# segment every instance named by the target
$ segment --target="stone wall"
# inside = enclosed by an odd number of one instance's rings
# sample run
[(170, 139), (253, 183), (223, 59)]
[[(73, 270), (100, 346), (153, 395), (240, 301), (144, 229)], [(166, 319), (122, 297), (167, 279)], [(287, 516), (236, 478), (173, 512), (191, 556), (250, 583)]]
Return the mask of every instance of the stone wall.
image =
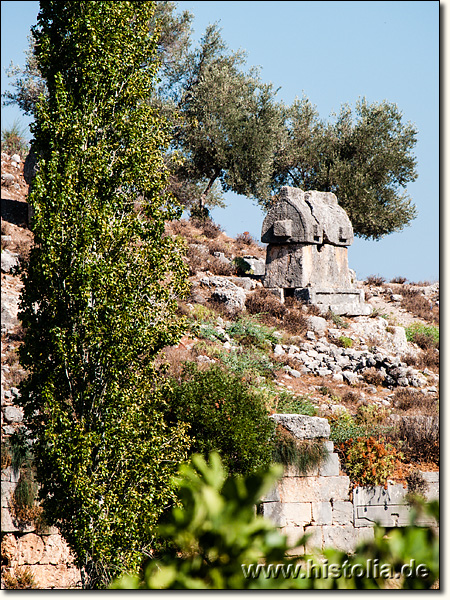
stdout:
[(81, 578), (79, 570), (75, 567), (74, 559), (66, 542), (54, 527), (38, 528), (35, 523), (24, 524), (16, 522), (12, 514), (11, 508), (15, 489), (19, 480), (19, 474), (10, 467), (1, 470), (1, 521), (2, 539), (1, 543), (2, 565), (2, 580), (7, 573), (14, 578), (28, 570), (32, 575), (35, 587), (41, 589), (64, 589), (81, 587)]
[[(310, 535), (305, 547), (297, 547), (291, 552), (295, 554), (328, 547), (336, 548), (346, 552), (353, 552), (361, 541), (373, 538), (375, 522), (385, 527), (408, 526), (412, 508), (404, 501), (408, 490), (400, 484), (389, 483), (386, 489), (381, 486), (352, 488), (349, 477), (342, 474), (338, 455), (334, 451), (333, 443), (325, 439), (329, 434), (329, 425), (326, 419), (296, 415), (271, 415), (275, 420), (299, 439), (323, 438), (330, 453), (324, 463), (304, 474), (299, 473), (294, 467), (286, 467), (284, 476), (263, 500), (261, 507), (262, 514), (269, 519), (286, 534), (290, 543), (295, 544), (305, 533)], [(422, 473), (427, 485), (426, 500), (439, 498), (439, 472)], [(423, 518), (418, 524), (436, 526), (436, 522), (427, 518)]]

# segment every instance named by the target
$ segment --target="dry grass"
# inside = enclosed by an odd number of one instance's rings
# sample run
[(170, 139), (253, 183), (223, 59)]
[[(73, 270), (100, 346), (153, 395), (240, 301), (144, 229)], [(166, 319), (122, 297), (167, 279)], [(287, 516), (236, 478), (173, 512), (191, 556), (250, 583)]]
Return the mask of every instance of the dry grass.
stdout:
[(400, 445), (405, 461), (411, 463), (420, 463), (427, 462), (439, 465), (440, 455), (439, 432), (439, 422), (438, 417), (426, 417), (423, 419), (417, 418), (404, 418), (394, 430), (390, 436), (391, 440), (398, 446)]
[(417, 390), (409, 388), (397, 388), (392, 399), (395, 408), (406, 413), (411, 414), (434, 415), (438, 414), (438, 402), (436, 397), (424, 394)]
[(367, 285), (376, 286), (381, 286), (386, 280), (385, 278), (379, 275), (371, 275), (369, 276), (368, 276), (365, 282)]
[(374, 367), (372, 367), (365, 370), (363, 374), (364, 379), (367, 384), (372, 385), (379, 386), (383, 386), (385, 382), (385, 376), (383, 376), (381, 372)]
[(401, 276), (397, 276), (393, 278), (392, 278), (390, 282), (390, 283), (397, 284), (404, 284), (407, 280), (407, 278)]
[(401, 290), (402, 299), (401, 303), (401, 307), (416, 317), (431, 323), (439, 323), (439, 308), (436, 306), (426, 298), (420, 290), (407, 286)]
[(432, 347), (428, 348), (421, 353), (416, 355), (410, 354), (403, 356), (401, 360), (407, 364), (408, 366), (412, 366), (420, 370), (427, 368), (435, 371), (439, 370), (440, 362), (440, 353), (438, 349)]

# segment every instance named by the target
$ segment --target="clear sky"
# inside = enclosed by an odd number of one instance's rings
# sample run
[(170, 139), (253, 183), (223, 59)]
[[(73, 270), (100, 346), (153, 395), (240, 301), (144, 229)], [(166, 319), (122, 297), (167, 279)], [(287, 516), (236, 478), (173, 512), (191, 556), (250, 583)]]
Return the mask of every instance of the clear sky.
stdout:
[[(400, 233), (392, 234), (377, 242), (370, 242), (356, 238), (349, 250), (349, 263), (360, 279), (372, 274), (379, 274), (389, 279), (400, 274), (412, 281), (439, 279), (439, 31), (440, 3), (436, 0), (414, 1), (314, 1), (178, 1), (178, 10), (189, 10), (195, 17), (193, 24), (197, 41), (209, 23), (219, 22), (223, 37), (232, 50), (242, 48), (248, 52), (248, 66), (260, 66), (262, 79), (281, 88), (277, 97), (288, 103), (304, 94), (316, 105), (322, 118), (327, 118), (344, 103), (354, 106), (357, 100), (365, 96), (369, 102), (387, 101), (396, 103), (402, 112), (404, 120), (412, 122), (418, 130), (418, 141), (415, 149), (419, 178), (407, 188), (418, 209), (418, 217)], [(23, 66), (29, 28), (35, 23), (39, 7), (39, 2), (2, 1), (2, 91), (8, 83), (3, 71), (11, 61)], [(227, 209), (214, 209), (213, 217), (230, 236), (247, 230), (259, 240), (263, 214), (261, 209), (245, 198), (231, 193), (226, 195)], [(2, 127), (9, 125), (18, 117), (24, 125), (30, 122), (16, 108), (2, 108)]]

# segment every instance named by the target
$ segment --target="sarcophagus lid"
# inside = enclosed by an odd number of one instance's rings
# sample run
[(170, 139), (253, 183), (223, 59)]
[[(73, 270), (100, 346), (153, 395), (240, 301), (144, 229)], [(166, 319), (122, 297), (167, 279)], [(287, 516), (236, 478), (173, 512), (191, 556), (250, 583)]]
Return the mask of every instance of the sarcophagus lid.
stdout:
[(304, 191), (298, 188), (284, 186), (280, 191), (277, 201), (269, 211), (263, 222), (261, 239), (262, 243), (275, 244), (300, 243), (320, 244), (327, 243), (339, 246), (350, 246), (353, 241), (353, 231), (351, 223), (346, 213), (338, 204), (336, 196), (332, 192)]

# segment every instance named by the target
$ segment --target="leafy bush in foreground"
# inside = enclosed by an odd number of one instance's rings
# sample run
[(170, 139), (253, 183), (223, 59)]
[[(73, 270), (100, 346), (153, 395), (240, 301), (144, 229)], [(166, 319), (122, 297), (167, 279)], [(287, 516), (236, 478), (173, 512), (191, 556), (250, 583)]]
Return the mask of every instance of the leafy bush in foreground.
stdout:
[(192, 438), (191, 451), (206, 454), (214, 450), (219, 452), (225, 464), (231, 473), (247, 474), (270, 464), (272, 457), (274, 423), (268, 416), (265, 406), (258, 395), (252, 393), (239, 376), (224, 370), (218, 365), (202, 370), (192, 363), (186, 363), (181, 381), (172, 381), (172, 391), (165, 396), (170, 409), (169, 418), (177, 423), (188, 423), (188, 435)]
[[(383, 528), (375, 528), (375, 540), (361, 544), (352, 556), (332, 548), (322, 551), (327, 566), (322, 565), (317, 556), (286, 557), (287, 551), (294, 549), (287, 542), (286, 537), (267, 520), (255, 514), (254, 508), (262, 496), (267, 493), (281, 474), (281, 470), (273, 465), (267, 472), (244, 477), (228, 477), (218, 455), (213, 453), (208, 464), (202, 456), (193, 456), (191, 465), (181, 465), (178, 482), (181, 505), (173, 508), (167, 524), (161, 528), (161, 534), (174, 543), (175, 552), (166, 554), (159, 560), (150, 560), (143, 566), (140, 575), (132, 574), (123, 577), (112, 584), (112, 589), (366, 589), (385, 589), (389, 577), (401, 572), (401, 566), (413, 563), (425, 567), (419, 574), (416, 570), (397, 579), (403, 589), (429, 589), (439, 577), (439, 540), (433, 528), (413, 526), (416, 513), (412, 512), (411, 526), (399, 528), (388, 532)], [(425, 507), (426, 511), (439, 521), (439, 504), (435, 502)], [(308, 574), (297, 558), (304, 560), (309, 558), (314, 566)], [(325, 569), (332, 564), (339, 568), (337, 576), (325, 575)], [(296, 547), (305, 543), (307, 535), (295, 542)], [(383, 565), (389, 567), (389, 575), (380, 572)], [(279, 566), (278, 575), (274, 576), (273, 566)], [(264, 567), (255, 575), (254, 567)]]

